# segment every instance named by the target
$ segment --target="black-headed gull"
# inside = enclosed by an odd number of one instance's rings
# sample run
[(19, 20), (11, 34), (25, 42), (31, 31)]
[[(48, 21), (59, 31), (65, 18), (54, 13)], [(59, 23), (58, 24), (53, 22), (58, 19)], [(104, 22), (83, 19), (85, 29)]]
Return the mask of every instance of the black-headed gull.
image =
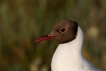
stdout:
[(59, 42), (59, 44), (53, 56), (51, 64), (51, 71), (103, 71), (99, 69), (94, 66), (90, 63), (82, 56), (82, 52), (80, 51), (82, 51), (83, 37), (83, 33), (80, 27), (77, 22), (69, 20), (63, 20), (57, 24), (56, 25), (53, 29), (50, 34), (40, 37), (39, 38), (35, 40), (35, 42), (39, 42), (45, 40), (53, 39)]

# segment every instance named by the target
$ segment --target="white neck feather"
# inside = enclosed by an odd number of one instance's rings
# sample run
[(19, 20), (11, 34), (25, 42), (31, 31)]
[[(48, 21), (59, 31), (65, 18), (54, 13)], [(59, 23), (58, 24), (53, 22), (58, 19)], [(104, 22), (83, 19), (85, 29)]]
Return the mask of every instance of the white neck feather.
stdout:
[(70, 43), (59, 44), (59, 45), (56, 50), (53, 56), (51, 66), (51, 70), (54, 71), (103, 71), (101, 70), (96, 68), (91, 64), (83, 57), (81, 52), (82, 48), (83, 40), (83, 33), (81, 29), (80, 28), (79, 26), (78, 29), (78, 30), (76, 38), (72, 41), (68, 42)]
[[(78, 29), (78, 30), (76, 38), (72, 41), (68, 42), (70, 43), (59, 44), (59, 45), (56, 50), (53, 56), (51, 66), (52, 71), (77, 71), (73, 69), (77, 69), (74, 67), (78, 67), (81, 68), (79, 66), (81, 65), (79, 65), (83, 58), (81, 51), (82, 47), (83, 39), (83, 33), (81, 29), (80, 28), (79, 26)], [(75, 66), (76, 65), (78, 66)]]

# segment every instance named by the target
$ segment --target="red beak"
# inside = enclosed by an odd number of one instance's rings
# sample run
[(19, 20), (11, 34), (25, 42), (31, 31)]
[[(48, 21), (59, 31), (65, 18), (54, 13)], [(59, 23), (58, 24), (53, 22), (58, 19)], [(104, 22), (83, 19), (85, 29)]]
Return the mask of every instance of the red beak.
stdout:
[(34, 42), (40, 42), (45, 40), (49, 40), (54, 38), (54, 36), (51, 36), (46, 35), (42, 36), (36, 39)]

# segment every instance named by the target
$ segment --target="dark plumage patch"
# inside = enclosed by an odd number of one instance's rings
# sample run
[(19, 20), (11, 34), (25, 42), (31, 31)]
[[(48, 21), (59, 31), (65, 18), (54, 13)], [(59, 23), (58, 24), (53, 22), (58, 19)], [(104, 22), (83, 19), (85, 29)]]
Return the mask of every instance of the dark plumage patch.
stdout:
[(52, 31), (49, 35), (50, 36), (55, 36), (54, 40), (55, 39), (56, 40), (61, 44), (62, 43), (66, 43), (71, 41), (75, 39), (77, 34), (78, 28), (78, 23), (74, 21), (68, 20), (62, 20), (61, 22), (57, 23), (55, 27), (54, 27)]

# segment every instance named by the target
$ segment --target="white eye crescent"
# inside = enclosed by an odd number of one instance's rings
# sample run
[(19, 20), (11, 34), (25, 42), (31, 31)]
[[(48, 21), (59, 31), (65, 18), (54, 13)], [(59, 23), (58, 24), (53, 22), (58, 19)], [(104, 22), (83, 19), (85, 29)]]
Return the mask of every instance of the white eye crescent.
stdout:
[(64, 33), (66, 30), (64, 27), (62, 29), (61, 27), (59, 31), (62, 33)]

